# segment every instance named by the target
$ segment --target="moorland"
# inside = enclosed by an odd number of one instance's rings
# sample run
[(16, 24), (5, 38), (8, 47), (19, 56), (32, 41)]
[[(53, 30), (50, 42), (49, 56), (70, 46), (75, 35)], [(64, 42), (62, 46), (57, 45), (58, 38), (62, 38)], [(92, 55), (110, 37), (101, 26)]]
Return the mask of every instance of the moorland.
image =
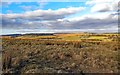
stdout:
[(36, 34), (27, 34), (16, 36), (2, 36), (0, 37), (2, 40), (2, 51), (1, 49), (2, 57), (2, 67), (3, 73), (13, 73), (16, 75), (23, 75), (26, 73), (82, 73), (118, 73), (119, 69), (119, 52), (118, 54), (119, 48), (119, 34), (115, 33), (94, 34), (92, 33), (61, 33), (57, 34), (44, 34), (40, 35)]

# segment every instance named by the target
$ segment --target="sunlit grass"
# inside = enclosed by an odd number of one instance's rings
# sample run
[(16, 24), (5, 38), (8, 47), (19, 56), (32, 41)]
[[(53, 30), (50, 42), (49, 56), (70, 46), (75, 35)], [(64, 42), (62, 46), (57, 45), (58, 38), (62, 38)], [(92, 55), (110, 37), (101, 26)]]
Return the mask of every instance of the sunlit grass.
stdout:
[(91, 34), (93, 35), (89, 34), (87, 34), (83, 33), (85, 34), (81, 33), (83, 34), (79, 33), (73, 34), (74, 33), (70, 34), (59, 34), (49, 35), (45, 36), (47, 35), (44, 35), (40, 36), (42, 35), (36, 36), (31, 35), (21, 36), (16, 37), (14, 38), (21, 39), (46, 39), (59, 40), (73, 41), (89, 40), (90, 40), (94, 41), (92, 40), (99, 41), (101, 40), (102, 41), (112, 41), (113, 39), (109, 37), (116, 36), (118, 36), (118, 34), (98, 34), (100, 35), (96, 34)]

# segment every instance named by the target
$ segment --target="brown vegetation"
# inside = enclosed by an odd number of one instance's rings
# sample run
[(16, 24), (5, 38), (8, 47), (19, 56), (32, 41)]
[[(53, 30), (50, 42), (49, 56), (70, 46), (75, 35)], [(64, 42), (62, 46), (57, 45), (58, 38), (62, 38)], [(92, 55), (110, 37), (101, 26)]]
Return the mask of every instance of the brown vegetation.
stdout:
[(22, 74), (23, 75), (25, 73), (117, 73), (118, 71), (118, 48), (118, 42), (114, 40), (115, 41), (106, 42), (108, 41), (103, 42), (99, 41), (100, 42), (94, 42), (86, 40), (82, 41), (74, 41), (56, 40), (48, 40), (30, 39), (17, 39), (13, 38), (9, 39), (5, 38), (4, 37), (2, 45), (3, 49), (2, 51), (3, 57), (3, 72), (6, 73)]

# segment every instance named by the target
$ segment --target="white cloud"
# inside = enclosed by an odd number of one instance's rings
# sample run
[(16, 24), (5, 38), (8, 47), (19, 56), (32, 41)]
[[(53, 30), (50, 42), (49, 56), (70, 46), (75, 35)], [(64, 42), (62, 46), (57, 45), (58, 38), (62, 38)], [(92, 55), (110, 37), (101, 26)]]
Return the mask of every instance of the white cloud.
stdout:
[(116, 11), (118, 10), (118, 4), (119, 0), (90, 0), (92, 1), (87, 1), (86, 4), (88, 5), (92, 5), (91, 12), (103, 12)]
[(40, 0), (38, 3), (39, 7), (37, 8), (44, 8), (44, 6), (48, 4), (48, 0)]
[(24, 6), (20, 6), (23, 10), (28, 11), (30, 11), (32, 8), (32, 6), (28, 6), (22, 5)]
[(118, 0), (89, 0), (91, 1), (87, 1), (86, 4), (90, 5), (102, 3), (110, 3), (116, 1), (120, 1)]
[(116, 21), (118, 18), (118, 14), (117, 16), (116, 12), (110, 13), (112, 12), (107, 12), (103, 13), (93, 13), (95, 14), (91, 13), (92, 14), (86, 14), (79, 17), (70, 18), (67, 20), (72, 21), (77, 20), (75, 21), (87, 19), (89, 18), (94, 19), (102, 19), (100, 20), (109, 19), (113, 19), (113, 17)]
[(99, 4), (95, 4), (91, 9), (91, 12), (104, 12), (112, 10), (111, 7), (108, 3), (103, 3)]
[[(66, 17), (67, 16), (77, 13), (83, 10), (85, 8), (81, 7), (71, 7), (69, 8), (63, 8), (56, 10), (50, 10), (52, 9), (44, 10), (39, 10), (31, 11), (19, 14), (15, 13), (7, 14), (2, 14), (1, 17), (2, 15), (2, 19), (3, 29), (4, 27), (11, 28), (15, 28), (15, 27), (19, 28), (23, 27), (21, 28), (36, 28), (37, 26), (41, 28), (41, 27), (43, 28), (47, 28), (46, 27), (51, 25), (49, 24), (50, 25), (42, 23), (42, 21), (46, 21), (46, 20), (50, 21), (54, 20), (55, 21), (58, 19), (62, 19)], [(43, 26), (44, 24), (44, 27)], [(29, 26), (31, 27), (28, 27)]]
[(80, 11), (84, 10), (84, 7), (71, 7), (69, 8), (63, 8), (56, 10), (50, 10), (52, 9), (44, 10), (39, 10), (31, 11), (20, 14), (14, 14), (16, 13), (12, 14), (3, 14), (3, 19), (4, 17), (7, 18), (17, 18), (30, 19), (43, 20), (52, 20), (59, 19), (63, 18), (68, 15), (74, 14)]

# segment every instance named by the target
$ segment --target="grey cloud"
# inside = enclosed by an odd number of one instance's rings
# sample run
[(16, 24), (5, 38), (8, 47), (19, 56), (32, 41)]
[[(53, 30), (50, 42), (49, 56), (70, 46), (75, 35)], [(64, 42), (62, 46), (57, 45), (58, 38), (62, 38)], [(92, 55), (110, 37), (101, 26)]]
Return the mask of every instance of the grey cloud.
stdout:
[(34, 21), (34, 19), (41, 20), (52, 20), (65, 18), (65, 16), (66, 16), (77, 13), (78, 12), (84, 9), (83, 7), (72, 7), (70, 8), (64, 8), (56, 10), (50, 10), (52, 9), (46, 10), (39, 10), (31, 11), (20, 14), (6, 14), (8, 15), (4, 14), (2, 15), (3, 19), (4, 17), (9, 18), (11, 19), (12, 18), (20, 18), (29, 20), (33, 19)]
[[(101, 30), (100, 29), (105, 29), (109, 31), (110, 29), (108, 28), (117, 28), (118, 26), (117, 27), (118, 23), (117, 25), (118, 22), (116, 18), (112, 18), (116, 16), (117, 15), (110, 14), (108, 17), (100, 19), (98, 18), (87, 17), (87, 18), (80, 20), (82, 19), (78, 20), (72, 20), (66, 19), (66, 20), (64, 19), (66, 15), (68, 16), (77, 12), (79, 11), (77, 10), (73, 12), (73, 10), (72, 8), (70, 12), (70, 8), (68, 12), (68, 10), (61, 9), (63, 10), (55, 11), (49, 10), (49, 12), (44, 11), (44, 12), (40, 10), (40, 11), (31, 12), (22, 14), (9, 14), (7, 15), (3, 14), (2, 17), (3, 15), (2, 22), (2, 27), (4, 28), (11, 29), (9, 28), (14, 29), (20, 29), (18, 28), (25, 29), (40, 29), (38, 30), (42, 29), (55, 30), (55, 29), (62, 30), (68, 30), (79, 29), (91, 31), (91, 30), (94, 31), (103, 31)], [(106, 30), (102, 30), (104, 31)]]
[(51, 20), (47, 21), (33, 21), (35, 20), (31, 21), (26, 21), (22, 20), (24, 21), (17, 19), (19, 20), (15, 20), (11, 19), (13, 20), (2, 19), (3, 23), (2, 21), (3, 25), (3, 28), (17, 28), (22, 27), (24, 30), (24, 28), (27, 29), (95, 29), (104, 28), (108, 28), (114, 26), (118, 27), (117, 26), (118, 24), (116, 23), (118, 23), (117, 19), (112, 19), (113, 16), (115, 16), (115, 15), (111, 15), (107, 18), (103, 19), (99, 19), (87, 18), (83, 20), (76, 20), (78, 21), (74, 20), (70, 21), (69, 20), (57, 21), (59, 20), (49, 21)]
[(115, 16), (114, 15), (110, 15), (110, 16), (104, 19), (99, 19), (87, 18), (83, 20), (76, 20), (78, 21), (74, 20), (70, 21), (69, 20), (57, 21), (59, 20), (52, 21), (42, 22), (43, 26), (46, 26), (47, 29), (103, 29), (104, 28), (105, 29), (113, 27), (117, 27), (116, 28), (118, 27), (118, 23), (117, 19), (111, 18)]
[[(1, 14), (0, 16), (2, 16), (2, 27), (4, 28), (8, 27), (6, 28), (16, 28), (14, 27), (18, 28), (22, 28), (20, 27), (25, 28), (30, 28), (34, 27), (33, 28), (37, 26), (41, 28), (42, 27), (44, 28), (42, 23), (40, 22), (43, 21), (48, 20), (48, 21), (60, 19), (66, 18), (65, 17), (76, 13), (79, 12), (85, 8), (81, 7), (71, 7), (69, 8), (64, 8), (56, 10), (49, 10), (51, 9), (47, 10), (39, 10), (31, 11), (19, 14), (14, 14), (16, 13), (10, 14)], [(29, 23), (32, 22), (32, 25)]]

